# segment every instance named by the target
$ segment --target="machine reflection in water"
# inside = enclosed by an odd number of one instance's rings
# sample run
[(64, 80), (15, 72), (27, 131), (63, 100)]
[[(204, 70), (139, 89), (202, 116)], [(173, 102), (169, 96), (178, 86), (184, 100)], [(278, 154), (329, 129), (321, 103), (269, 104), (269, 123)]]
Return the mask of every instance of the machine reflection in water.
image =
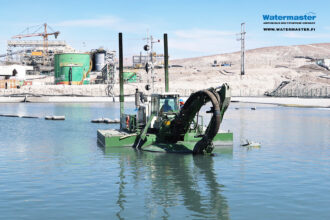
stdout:
[[(107, 158), (116, 155), (120, 167), (119, 176), (117, 201), (118, 209), (117, 215), (118, 219), (124, 219), (129, 213), (137, 210), (130, 210), (129, 200), (136, 200), (137, 198), (132, 198), (133, 194), (127, 189), (132, 187), (137, 190), (143, 191), (143, 197), (139, 198), (143, 204), (144, 212), (144, 217), (150, 218), (165, 219), (182, 216), (182, 209), (187, 209), (194, 217), (199, 218), (229, 219), (229, 210), (226, 198), (221, 193), (224, 186), (218, 182), (219, 176), (214, 172), (213, 157), (206, 155), (188, 155), (157, 153), (147, 152), (122, 147), (114, 148), (105, 148), (99, 145)], [(232, 156), (232, 151), (226, 151), (227, 156)]]

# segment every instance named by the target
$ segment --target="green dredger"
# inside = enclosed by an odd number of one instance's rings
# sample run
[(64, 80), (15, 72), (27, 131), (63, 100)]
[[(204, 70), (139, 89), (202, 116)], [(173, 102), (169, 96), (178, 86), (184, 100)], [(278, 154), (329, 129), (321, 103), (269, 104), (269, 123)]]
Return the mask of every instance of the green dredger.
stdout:
[[(120, 130), (97, 130), (98, 142), (105, 147), (118, 147), (125, 146), (148, 151), (178, 153), (192, 153), (196, 154), (211, 153), (218, 145), (228, 145), (232, 144), (233, 138), (232, 132), (228, 132), (218, 133), (224, 114), (228, 107), (231, 99), (229, 86), (225, 83), (220, 87), (201, 90), (191, 94), (182, 107), (180, 107), (179, 98), (179, 94), (168, 92), (168, 65), (167, 42), (167, 35), (164, 33), (165, 81), (166, 92), (162, 94), (152, 94), (151, 97), (147, 97), (137, 90), (135, 96), (135, 103), (137, 110), (137, 114), (123, 114), (123, 107), (124, 100), (123, 91), (123, 81), (122, 77), (123, 73), (122, 56), (122, 37), (120, 32), (119, 37), (119, 66), (121, 94), (120, 95), (121, 109)], [(213, 114), (207, 127), (203, 123), (203, 117), (199, 115), (200, 109), (209, 102), (213, 105), (207, 113)]]

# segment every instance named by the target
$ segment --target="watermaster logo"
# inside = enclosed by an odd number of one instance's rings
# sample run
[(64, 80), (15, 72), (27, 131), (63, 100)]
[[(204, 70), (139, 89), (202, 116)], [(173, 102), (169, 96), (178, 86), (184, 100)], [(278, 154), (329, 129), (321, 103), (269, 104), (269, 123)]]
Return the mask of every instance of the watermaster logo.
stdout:
[[(267, 14), (269, 15), (263, 15), (263, 20), (288, 20), (286, 21), (292, 20), (297, 21), (302, 20), (306, 20), (310, 21), (313, 20), (313, 21), (315, 20), (317, 16), (315, 15), (307, 15), (309, 14), (302, 15), (298, 16), (300, 15), (292, 16), (283, 16), (275, 14), (276, 15), (271, 15)], [(312, 13), (311, 11), (310, 13)], [(313, 14), (315, 14), (314, 12)]]
[(264, 31), (315, 31), (316, 18), (317, 18), (316, 14), (313, 12), (308, 12), (308, 13), (300, 15), (288, 15), (270, 14), (266, 14), (262, 15), (263, 22), (264, 28), (263, 26)]

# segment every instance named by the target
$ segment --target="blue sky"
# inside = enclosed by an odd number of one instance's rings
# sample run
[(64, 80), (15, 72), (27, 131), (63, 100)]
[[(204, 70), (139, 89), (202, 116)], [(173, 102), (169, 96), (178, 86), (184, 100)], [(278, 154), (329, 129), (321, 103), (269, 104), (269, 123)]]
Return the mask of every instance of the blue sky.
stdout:
[[(60, 0), (52, 1), (35, 1), (1, 0), (0, 15), (0, 54), (6, 53), (6, 42), (14, 35), (18, 34), (27, 27), (47, 22), (53, 29), (61, 32), (58, 39), (65, 40), (76, 49), (85, 50), (102, 47), (110, 49), (117, 50), (118, 46), (117, 40), (118, 32), (123, 32), (124, 38), (124, 50), (125, 56), (139, 53), (144, 45), (143, 39), (146, 35), (147, 29), (156, 39), (161, 39), (164, 32), (168, 33), (169, 43), (169, 54), (173, 58), (193, 57), (231, 52), (240, 50), (240, 44), (236, 39), (236, 33), (240, 32), (240, 22), (246, 22), (246, 45), (247, 49), (269, 46), (330, 42), (330, 24), (329, 1), (274, 1), (204, 0), (176, 0), (154, 1), (144, 0), (128, 1), (96, 0), (64, 1)], [(314, 12), (317, 16), (315, 27), (316, 31), (312, 33), (300, 32), (264, 32), (262, 14), (297, 15), (303, 15), (309, 12)], [(154, 49), (160, 53), (163, 49), (162, 43), (156, 44)]]

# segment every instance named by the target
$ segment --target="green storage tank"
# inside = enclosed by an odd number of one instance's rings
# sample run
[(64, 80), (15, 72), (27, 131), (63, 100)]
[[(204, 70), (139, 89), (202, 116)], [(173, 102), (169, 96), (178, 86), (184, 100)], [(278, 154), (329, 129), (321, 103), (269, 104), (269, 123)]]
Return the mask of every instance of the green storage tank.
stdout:
[(55, 80), (55, 84), (78, 85), (89, 84), (89, 75), (91, 68), (91, 62), (90, 55), (85, 53), (65, 53), (61, 54), (55, 54), (54, 63)]
[(131, 82), (136, 82), (137, 80), (137, 76), (135, 72), (123, 72), (123, 77), (125, 82), (129, 82), (133, 83)]

